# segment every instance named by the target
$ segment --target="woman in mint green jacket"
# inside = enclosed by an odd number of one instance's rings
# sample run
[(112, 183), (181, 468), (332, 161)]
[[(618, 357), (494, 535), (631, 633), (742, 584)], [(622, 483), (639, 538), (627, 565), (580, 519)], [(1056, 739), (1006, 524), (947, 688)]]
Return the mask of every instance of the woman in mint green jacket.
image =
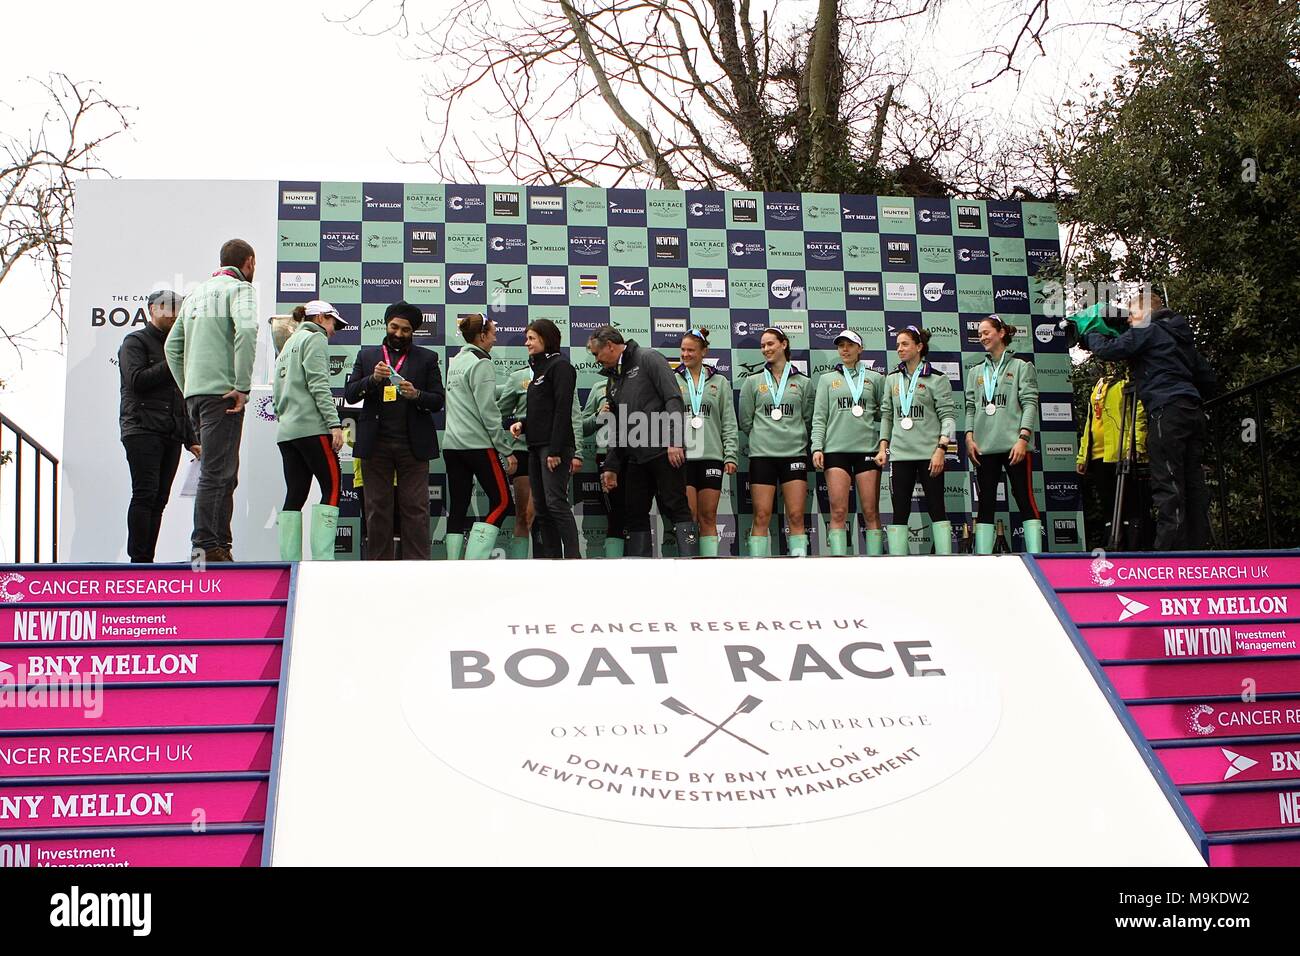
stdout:
[(1039, 415), (1039, 390), (1034, 365), (1017, 357), (1009, 346), (1017, 329), (1003, 322), (997, 315), (989, 315), (978, 326), (979, 339), (986, 352), (985, 361), (968, 372), (965, 389), (966, 441), (969, 460), (975, 465), (979, 498), (975, 534), (976, 554), (993, 553), (998, 485), (1004, 471), (1019, 508), (1027, 553), (1039, 553), (1042, 549), (1042, 520), (1032, 491), (1032, 442)]
[(677, 369), (680, 390), (686, 410), (686, 435), (687, 451), (686, 474), (687, 494), (693, 517), (699, 528), (700, 557), (717, 557), (719, 545), (716, 518), (724, 477), (736, 474), (738, 437), (732, 387), (728, 379), (704, 362), (708, 349), (708, 330), (691, 328), (682, 338), (680, 348), (681, 363)]
[(909, 554), (908, 526), (914, 487), (918, 480), (922, 484), (931, 521), (934, 546), (936, 554), (952, 554), (951, 524), (947, 518), (943, 474), (950, 435), (955, 431), (955, 404), (950, 383), (945, 373), (926, 361), (931, 332), (910, 324), (897, 334), (897, 353), (901, 363), (886, 379), (881, 411), (881, 435), (877, 462), (882, 468), (888, 456), (891, 476), (892, 522), (888, 529), (889, 553), (893, 555)]
[[(448, 479), (447, 546), (448, 559), (484, 560), (490, 558), (504, 519), (514, 512), (508, 477), (516, 471), (516, 456), (512, 454), (511, 436), (503, 427), (497, 404), (495, 370), (489, 355), (496, 342), (496, 323), (480, 313), (471, 313), (460, 318), (458, 329), (466, 344), (449, 363), (446, 379), (446, 420), (442, 449)], [(483, 519), (470, 522), (468, 512), (476, 479), (488, 499)]]
[(811, 439), (814, 467), (825, 472), (830, 511), (827, 535), (830, 555), (838, 556), (848, 555), (848, 508), (851, 488), (856, 487), (866, 529), (867, 555), (882, 555), (884, 534), (880, 527), (879, 506), (881, 471), (875, 457), (879, 441), (881, 400), (883, 396), (884, 378), (861, 360), (862, 338), (847, 327), (834, 340), (842, 362), (835, 369), (822, 375), (817, 381)]
[(340, 491), (340, 472), (337, 454), (343, 443), (343, 432), (329, 383), (328, 339), (348, 324), (333, 306), (319, 299), (295, 308), (294, 317), (300, 324), (278, 354), (273, 382), (273, 402), (278, 422), (277, 437), (286, 485), (286, 496), (277, 520), (281, 560), (300, 560), (302, 556), (302, 508), (307, 500), (313, 475), (320, 484), (322, 501), (313, 507), (310, 529), (311, 557), (316, 560), (333, 560)]
[(809, 377), (792, 364), (788, 337), (780, 329), (768, 328), (760, 335), (760, 347), (766, 361), (763, 373), (746, 378), (741, 388), (738, 428), (749, 436), (749, 472), (754, 514), (749, 543), (749, 556), (766, 558), (770, 553), (769, 525), (775, 502), (776, 488), (780, 485), (789, 529), (789, 555), (803, 557), (808, 553), (804, 521), (808, 473), (810, 465), (809, 440), (815, 401), (814, 389)]

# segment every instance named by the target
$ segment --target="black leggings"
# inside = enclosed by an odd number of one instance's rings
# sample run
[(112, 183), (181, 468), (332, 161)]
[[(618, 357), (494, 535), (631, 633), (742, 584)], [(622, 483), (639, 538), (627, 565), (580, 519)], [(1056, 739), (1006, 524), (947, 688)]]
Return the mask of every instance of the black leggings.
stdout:
[(932, 477), (929, 472), (930, 460), (894, 460), (890, 464), (892, 511), (892, 523), (905, 526), (910, 518), (913, 489), (919, 478), (924, 491), (930, 518), (934, 522), (947, 520), (943, 473)]
[(286, 490), (282, 511), (301, 511), (308, 497), (312, 478), (316, 477), (321, 489), (321, 504), (338, 507), (340, 494), (340, 472), (338, 459), (333, 447), (330, 435), (317, 435), (277, 443), (281, 453)]
[(482, 521), (500, 528), (506, 517), (514, 513), (510, 491), (510, 481), (495, 449), (475, 449), (471, 450), (444, 450), (443, 454), (448, 478), (449, 503), (447, 525), (447, 532), (451, 534), (464, 534), (469, 530), (470, 522), (468, 514), (472, 491), (472, 481), (476, 478), (488, 496), (488, 511)]
[(997, 508), (997, 490), (1004, 470), (1020, 512), (1019, 516), (1022, 522), (1026, 520), (1041, 520), (1041, 515), (1034, 499), (1032, 488), (1032, 454), (1027, 452), (1023, 461), (1017, 465), (1010, 465), (1009, 452), (995, 453), (981, 452), (979, 456), (980, 462), (975, 471), (979, 495), (977, 518), (978, 523), (992, 524), (995, 520)]

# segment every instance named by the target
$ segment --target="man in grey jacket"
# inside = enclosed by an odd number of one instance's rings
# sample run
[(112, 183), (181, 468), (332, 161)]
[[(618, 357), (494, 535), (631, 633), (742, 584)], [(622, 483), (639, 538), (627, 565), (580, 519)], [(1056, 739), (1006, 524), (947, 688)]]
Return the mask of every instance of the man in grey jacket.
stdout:
[(655, 498), (674, 528), (680, 556), (698, 556), (698, 527), (694, 524), (686, 492), (684, 465), (686, 460), (684, 406), (678, 385), (666, 358), (654, 350), (641, 348), (633, 339), (625, 342), (621, 333), (611, 326), (604, 326), (591, 335), (587, 347), (609, 379), (607, 398), (610, 408), (603, 426), (608, 430), (608, 452), (602, 468), (602, 482), (607, 493), (625, 481), (627, 557), (651, 557), (650, 507)]

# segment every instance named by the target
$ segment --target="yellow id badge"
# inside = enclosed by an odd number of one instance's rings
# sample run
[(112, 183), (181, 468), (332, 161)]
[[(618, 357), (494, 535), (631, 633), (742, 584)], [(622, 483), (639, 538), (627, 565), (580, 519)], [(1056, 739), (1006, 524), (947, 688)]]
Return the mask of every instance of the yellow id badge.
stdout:
[(388, 385), (384, 387), (383, 396), (383, 402), (396, 402), (398, 395), (398, 390), (396, 385)]

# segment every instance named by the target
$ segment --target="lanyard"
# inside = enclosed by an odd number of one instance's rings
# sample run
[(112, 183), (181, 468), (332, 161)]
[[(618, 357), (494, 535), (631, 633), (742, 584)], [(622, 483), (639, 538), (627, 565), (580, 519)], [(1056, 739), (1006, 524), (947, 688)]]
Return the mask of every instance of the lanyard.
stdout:
[(386, 345), (381, 345), (382, 355), (384, 362), (392, 367), (394, 372), (399, 373), (405, 361), (409, 354), (409, 351), (401, 356), (395, 366), (392, 363)]
[(859, 377), (855, 385), (852, 374), (847, 368), (841, 369), (848, 385), (854, 405), (860, 405), (861, 401), (861, 397), (864, 389), (867, 370), (865, 363), (858, 362)]
[(693, 416), (699, 417), (705, 390), (703, 387), (705, 379), (702, 368), (701, 371), (698, 393), (692, 375), (691, 371), (688, 367), (685, 372), (685, 377), (688, 387), (688, 392)]
[(773, 406), (778, 408), (782, 405), (782, 400), (790, 374), (791, 364), (787, 361), (783, 370), (779, 385), (776, 384), (768, 368), (764, 369), (764, 379), (773, 397)]
[(917, 385), (924, 363), (918, 363), (916, 370), (912, 373), (909, 385), (904, 385), (908, 382), (905, 365), (900, 367), (900, 380), (899, 385), (900, 407), (903, 417), (910, 417), (912, 407)]
[[(997, 383), (1002, 367), (1006, 360), (1008, 352), (1004, 351), (995, 369), (994, 367), (991, 378), (986, 372), (985, 376), (983, 386), (986, 399), (989, 403), (993, 402)], [(985, 362), (990, 367), (992, 363), (986, 357)]]

